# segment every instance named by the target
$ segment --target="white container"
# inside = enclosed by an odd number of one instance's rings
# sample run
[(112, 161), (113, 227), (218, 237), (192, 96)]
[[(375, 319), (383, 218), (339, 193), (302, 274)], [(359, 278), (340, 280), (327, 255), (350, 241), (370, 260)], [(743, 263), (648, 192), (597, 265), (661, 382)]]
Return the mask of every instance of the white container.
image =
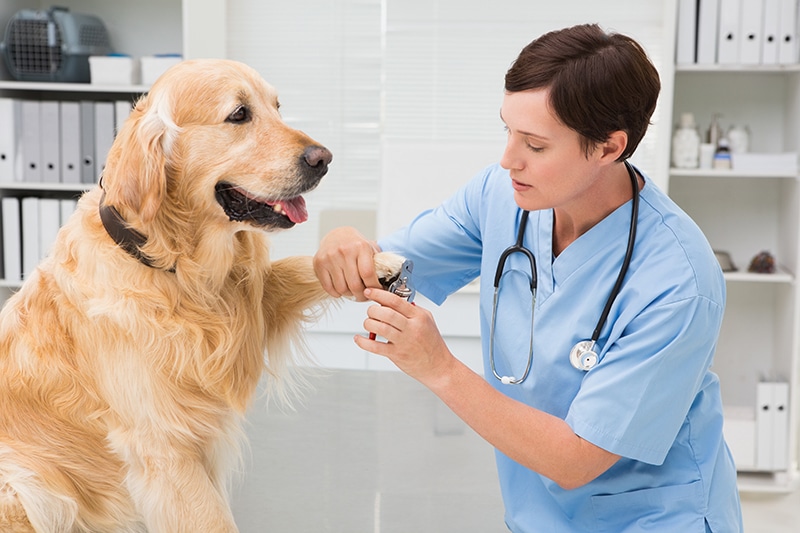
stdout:
[(772, 174), (793, 176), (798, 173), (798, 152), (776, 153), (751, 153), (733, 153), (731, 156), (733, 169), (742, 172), (749, 172), (758, 175), (767, 175)]
[(672, 145), (672, 163), (675, 168), (691, 169), (699, 167), (699, 154), (701, 141), (699, 133), (692, 113), (682, 113), (680, 123), (673, 136)]
[(742, 126), (738, 125), (730, 128), (727, 135), (728, 141), (729, 139), (731, 153), (737, 154), (738, 153), (745, 153), (749, 151), (750, 132), (747, 126)]
[(90, 78), (92, 84), (122, 85), (131, 85), (138, 84), (140, 79), (139, 70), (139, 63), (137, 59), (126, 56), (114, 56), (92, 56), (88, 57), (90, 69)]
[(746, 407), (726, 407), (724, 408), (723, 427), (723, 434), (733, 456), (738, 469), (743, 470), (754, 469), (756, 465), (756, 439), (757, 431), (755, 409)]
[(704, 169), (711, 169), (713, 165), (713, 162), (716, 149), (716, 145), (711, 143), (701, 143), (699, 153), (699, 168)]
[(182, 61), (182, 57), (178, 55), (164, 55), (162, 56), (145, 56), (141, 58), (141, 62), (142, 84), (147, 85), (151, 85), (169, 68)]

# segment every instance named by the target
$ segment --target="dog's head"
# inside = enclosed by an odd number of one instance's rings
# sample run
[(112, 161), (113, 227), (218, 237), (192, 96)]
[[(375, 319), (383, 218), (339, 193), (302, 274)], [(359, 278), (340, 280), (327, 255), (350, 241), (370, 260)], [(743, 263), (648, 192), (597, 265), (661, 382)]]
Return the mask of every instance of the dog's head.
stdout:
[(331, 153), (305, 134), (286, 125), (280, 116), (277, 93), (255, 70), (239, 62), (227, 60), (191, 60), (182, 62), (168, 70), (137, 103), (131, 115), (120, 131), (108, 156), (103, 181), (107, 204), (115, 206), (133, 225), (146, 225), (154, 220), (169, 196), (173, 209), (204, 217), (202, 222), (235, 223), (245, 228), (274, 229), (288, 228), (307, 219), (307, 213), (302, 195), (317, 186), (332, 159)]

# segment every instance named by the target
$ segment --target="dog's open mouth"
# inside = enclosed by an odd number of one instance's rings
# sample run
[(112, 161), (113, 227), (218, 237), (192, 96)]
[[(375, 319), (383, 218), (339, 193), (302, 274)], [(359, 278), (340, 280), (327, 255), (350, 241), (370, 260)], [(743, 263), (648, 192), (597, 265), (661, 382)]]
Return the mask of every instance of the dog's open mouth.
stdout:
[(215, 197), (231, 221), (247, 222), (259, 226), (266, 226), (284, 228), (289, 228), (308, 219), (308, 214), (303, 196), (298, 196), (286, 199), (270, 200), (256, 197), (244, 190), (230, 183), (220, 182), (215, 187)]

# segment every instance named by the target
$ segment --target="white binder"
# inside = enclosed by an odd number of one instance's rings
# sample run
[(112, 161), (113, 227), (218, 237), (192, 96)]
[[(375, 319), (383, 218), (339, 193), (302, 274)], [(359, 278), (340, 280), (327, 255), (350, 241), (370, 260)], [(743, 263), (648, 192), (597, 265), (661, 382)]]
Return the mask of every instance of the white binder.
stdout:
[(61, 133), (60, 137), (61, 147), (61, 181), (64, 183), (81, 183), (81, 136), (80, 125), (81, 121), (80, 112), (80, 104), (75, 101), (62, 101), (60, 104), (60, 125)]
[(122, 126), (127, 119), (130, 115), (132, 110), (132, 102), (127, 100), (119, 100), (115, 102), (115, 135), (118, 134)]
[(12, 182), (21, 180), (21, 165), (22, 161), (20, 152), (21, 146), (21, 102), (17, 99), (1, 97), (0, 102), (0, 183)]
[(90, 101), (81, 101), (79, 105), (80, 109), (81, 157), (81, 183), (95, 183), (95, 140), (94, 133), (95, 129), (94, 110), (94, 102)]
[(778, 60), (778, 50), (780, 26), (780, 0), (764, 0), (761, 59), (761, 64), (777, 64)]
[(797, 40), (797, 0), (780, 0), (780, 28), (778, 50), (778, 62), (781, 64), (789, 64), (796, 63), (798, 59)]
[(718, 32), (719, 12), (719, 0), (699, 0), (697, 34), (697, 63), (704, 65), (714, 65), (717, 61)]
[(5, 255), (3, 251), (4, 246), (3, 239), (3, 233), (2, 210), (2, 203), (0, 200), (0, 280), (4, 280), (5, 276), (4, 269)]
[(107, 156), (113, 142), (115, 134), (114, 102), (98, 101), (95, 104), (95, 113), (94, 111), (95, 122), (95, 182), (99, 181), (106, 163)]
[(773, 423), (773, 438), (772, 469), (776, 471), (783, 470), (787, 470), (789, 466), (789, 448), (788, 444), (789, 438), (789, 387), (787, 382), (775, 382), (771, 384), (774, 416)]
[(678, 7), (677, 33), (676, 48), (676, 64), (680, 65), (689, 64), (694, 64), (696, 61), (697, 0), (678, 0)]
[(23, 181), (28, 182), (42, 182), (41, 166), (40, 117), (40, 102), (33, 100), (22, 100), (21, 105), (22, 158), (23, 168)]
[(17, 282), (21, 281), (22, 264), (21, 251), (21, 231), (20, 204), (18, 198), (14, 197), (3, 197), (0, 205), (2, 210), (3, 261), (4, 277), (6, 281), (13, 282)]
[(27, 279), (32, 273), (40, 261), (41, 256), (40, 251), (40, 242), (39, 197), (24, 197), (21, 201), (22, 223), (22, 267), (23, 279)]
[(740, 57), (740, 26), (741, 0), (720, 0), (718, 43), (718, 64), (738, 64)]
[(763, 17), (764, 5), (763, 0), (741, 0), (740, 31), (740, 63), (750, 65), (760, 64), (761, 60), (762, 35), (763, 29)]
[(757, 470), (768, 471), (772, 469), (773, 463), (773, 438), (775, 422), (775, 415), (772, 396), (772, 384), (768, 382), (759, 382), (757, 385), (756, 396), (756, 457), (755, 466)]
[(61, 167), (60, 156), (61, 149), (60, 144), (60, 114), (58, 101), (52, 101), (46, 100), (40, 102), (40, 135), (42, 166), (42, 181), (48, 183), (57, 183), (61, 181), (60, 176)]
[(75, 211), (77, 207), (77, 199), (61, 199), (60, 202), (60, 221), (59, 225), (62, 226), (66, 223)]
[(41, 198), (39, 201), (39, 243), (40, 261), (49, 254), (56, 239), (57, 234), (59, 230), (61, 217), (60, 212), (60, 200), (55, 198)]

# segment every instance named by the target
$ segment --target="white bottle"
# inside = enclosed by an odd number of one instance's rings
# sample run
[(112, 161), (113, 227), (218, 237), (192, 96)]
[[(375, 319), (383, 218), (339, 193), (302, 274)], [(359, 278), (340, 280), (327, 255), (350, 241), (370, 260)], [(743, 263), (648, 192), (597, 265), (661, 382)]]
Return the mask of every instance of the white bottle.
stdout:
[(750, 135), (747, 126), (736, 125), (731, 127), (727, 134), (731, 153), (735, 154), (748, 152)]
[(732, 162), (730, 149), (728, 140), (724, 137), (719, 140), (717, 150), (715, 153), (713, 161), (713, 168), (720, 170), (730, 170), (732, 167)]
[(719, 119), (722, 115), (718, 113), (714, 113), (709, 127), (707, 131), (706, 139), (705, 140), (706, 142), (714, 145), (715, 149), (719, 141), (724, 135), (721, 127), (719, 123)]
[(682, 113), (680, 120), (680, 124), (673, 135), (672, 146), (672, 163), (675, 168), (684, 168), (686, 169), (697, 168), (699, 164), (699, 151), (701, 139), (692, 113)]

